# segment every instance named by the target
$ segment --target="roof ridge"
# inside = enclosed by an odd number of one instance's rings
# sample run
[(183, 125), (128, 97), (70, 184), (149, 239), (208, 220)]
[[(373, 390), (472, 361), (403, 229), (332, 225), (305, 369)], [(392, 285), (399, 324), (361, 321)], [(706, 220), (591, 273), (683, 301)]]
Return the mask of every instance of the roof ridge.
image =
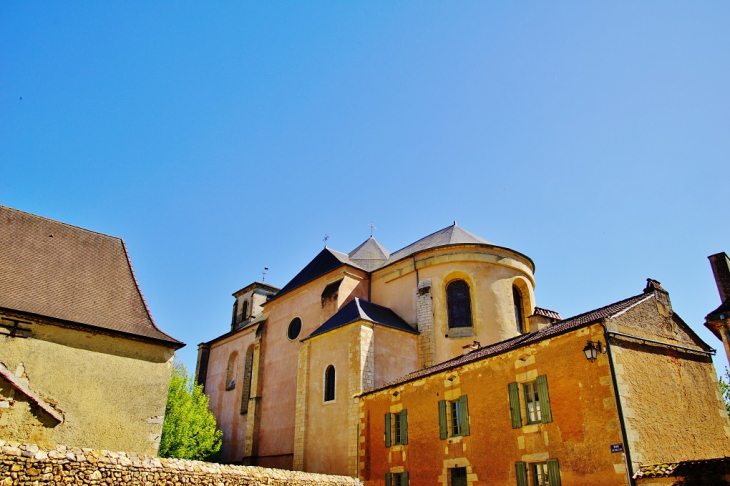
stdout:
[(110, 238), (115, 239), (122, 240), (122, 238), (116, 236), (103, 233), (78, 226), (67, 223), (43, 216), (38, 215), (21, 210), (2, 205), (0, 205), (0, 208), (5, 209), (19, 213), (48, 221), (72, 228), (82, 230), (86, 232), (91, 233)]
[(586, 312), (569, 317), (556, 322), (555, 324), (558, 324), (577, 319), (584, 316), (600, 311), (619, 304), (625, 303), (633, 299), (634, 299), (648, 295), (643, 293), (628, 298), (617, 301), (601, 307), (590, 310)]
[(412, 246), (425, 239), (442, 232), (448, 229), (453, 227), (453, 225), (449, 225), (449, 226), (443, 228), (421, 238), (395, 251), (391, 253), (391, 255), (395, 254), (411, 246)]

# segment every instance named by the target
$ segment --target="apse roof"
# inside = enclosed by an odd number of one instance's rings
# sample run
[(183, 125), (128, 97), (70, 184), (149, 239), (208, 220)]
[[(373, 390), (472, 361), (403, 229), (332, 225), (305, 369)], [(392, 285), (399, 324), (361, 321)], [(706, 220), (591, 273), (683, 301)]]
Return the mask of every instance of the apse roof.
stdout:
[(459, 244), (483, 244), (492, 245), (492, 243), (457, 226), (454, 221), (454, 224), (431, 234), (391, 254), (388, 259), (388, 264), (409, 256), (415, 253), (433, 248), (450, 245)]
[(178, 349), (184, 344), (161, 331), (155, 324), (146, 305), (133, 272), (125, 244), (122, 239), (91, 231), (0, 205), (0, 307), (4, 308), (164, 342)]
[(305, 340), (344, 326), (357, 321), (362, 320), (387, 327), (400, 330), (411, 333), (418, 334), (416, 330), (408, 324), (393, 311), (389, 308), (382, 306), (358, 298), (357, 297), (343, 307), (323, 324), (308, 336)]

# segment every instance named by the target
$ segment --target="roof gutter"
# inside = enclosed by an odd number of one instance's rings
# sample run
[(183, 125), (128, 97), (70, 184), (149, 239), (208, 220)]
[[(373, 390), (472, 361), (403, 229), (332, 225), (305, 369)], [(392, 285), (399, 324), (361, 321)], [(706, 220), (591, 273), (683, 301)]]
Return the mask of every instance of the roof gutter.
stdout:
[(627, 468), (627, 478), (629, 486), (635, 486), (633, 466), (625, 423), (625, 419), (619, 394), (619, 389), (617, 381), (613, 357), (611, 349), (610, 338), (610, 334), (603, 319), (600, 324), (603, 329), (606, 346), (606, 351), (610, 368), (618, 414), (624, 446), (626, 466)]

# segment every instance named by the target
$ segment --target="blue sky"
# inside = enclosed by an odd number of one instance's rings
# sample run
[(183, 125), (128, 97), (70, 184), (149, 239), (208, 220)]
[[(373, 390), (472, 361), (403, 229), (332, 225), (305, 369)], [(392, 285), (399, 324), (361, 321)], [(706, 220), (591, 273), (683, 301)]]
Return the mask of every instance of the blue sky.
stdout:
[(330, 247), (347, 253), (369, 236), (368, 223), (375, 221), (377, 239), (391, 252), (453, 222), (493, 242), (528, 254), (536, 262), (537, 304), (571, 316), (640, 293), (648, 276), (660, 280), (670, 293), (675, 310), (717, 351), (716, 367), (728, 365), (720, 342), (702, 327), (705, 315), (721, 304), (706, 256), (730, 249), (727, 182), (730, 171), (730, 2), (631, 2), (3, 2), (0, 6), (0, 204), (124, 238), (147, 302), (160, 328), (189, 344), (178, 354), (193, 369), (198, 344), (229, 330), (233, 292), (257, 279), (268, 266), (267, 282), (283, 287), (321, 248), (327, 233)]

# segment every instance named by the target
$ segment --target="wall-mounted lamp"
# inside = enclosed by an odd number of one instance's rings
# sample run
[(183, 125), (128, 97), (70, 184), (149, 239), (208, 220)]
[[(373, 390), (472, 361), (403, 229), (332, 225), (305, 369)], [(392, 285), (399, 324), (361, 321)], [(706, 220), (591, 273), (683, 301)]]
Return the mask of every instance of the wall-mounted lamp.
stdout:
[(587, 360), (593, 363), (597, 358), (598, 353), (605, 354), (606, 350), (602, 349), (602, 345), (600, 341), (594, 342), (588, 341), (586, 345), (583, 349), (585, 355)]

